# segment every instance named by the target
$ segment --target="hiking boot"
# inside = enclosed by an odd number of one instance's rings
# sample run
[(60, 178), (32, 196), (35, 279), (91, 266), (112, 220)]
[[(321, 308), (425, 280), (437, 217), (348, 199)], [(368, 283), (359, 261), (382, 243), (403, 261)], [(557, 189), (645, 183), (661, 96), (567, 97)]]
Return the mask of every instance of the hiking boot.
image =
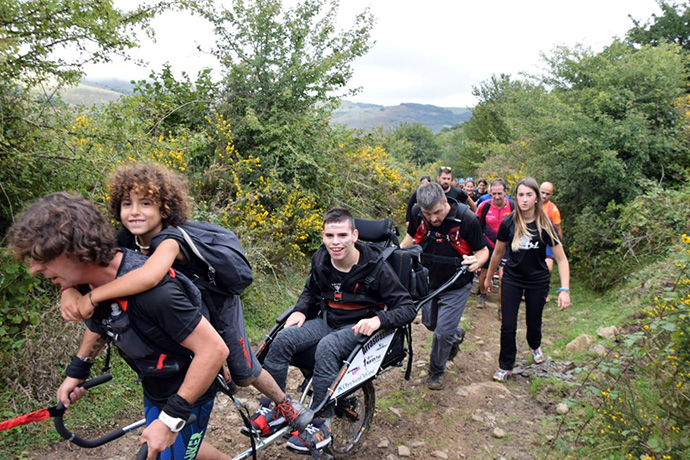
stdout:
[(275, 406), (274, 411), (275, 413), (274, 418), (282, 417), (298, 432), (304, 431), (314, 416), (313, 410), (306, 408), (301, 404), (293, 399), (287, 394), (283, 402)]
[(288, 449), (294, 452), (302, 454), (310, 454), (310, 447), (315, 450), (320, 450), (328, 446), (332, 439), (330, 429), (325, 423), (325, 419), (314, 419), (313, 423), (309, 423), (305, 430), (300, 432), (296, 430), (293, 432), (286, 445)]
[(427, 387), (431, 390), (441, 390), (444, 388), (443, 375), (444, 374), (435, 374), (430, 376), (428, 381), (427, 383)]
[[(277, 416), (274, 412), (274, 405), (269, 397), (262, 396), (260, 400), (260, 405), (256, 412), (249, 419), (251, 425), (251, 429), (255, 435), (264, 436), (269, 436), (285, 425), (285, 418), (281, 416)], [(241, 430), (242, 434), (249, 436), (252, 434), (247, 426), (243, 426)]]
[(465, 331), (462, 327), (458, 327), (455, 338), (449, 353), (448, 360), (453, 360), (457, 355), (459, 351), (459, 346), (463, 343), (465, 336)]
[(501, 382), (505, 382), (511, 374), (512, 372), (508, 370), (499, 369), (493, 376), (493, 380), (496, 381)]
[(532, 351), (533, 355), (533, 359), (536, 364), (540, 364), (544, 362), (546, 360), (540, 347), (537, 349)]
[(487, 294), (480, 294), (478, 299), (477, 308), (482, 309), (485, 307), (486, 302)]

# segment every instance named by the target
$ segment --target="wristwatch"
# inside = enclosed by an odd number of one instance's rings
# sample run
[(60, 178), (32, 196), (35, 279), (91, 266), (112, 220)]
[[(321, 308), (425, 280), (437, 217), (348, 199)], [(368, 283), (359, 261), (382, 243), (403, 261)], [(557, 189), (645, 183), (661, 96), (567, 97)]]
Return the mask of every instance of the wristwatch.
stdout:
[(185, 426), (186, 422), (184, 419), (170, 416), (170, 415), (163, 411), (161, 411), (159, 415), (158, 419), (164, 423), (172, 432), (177, 433)]

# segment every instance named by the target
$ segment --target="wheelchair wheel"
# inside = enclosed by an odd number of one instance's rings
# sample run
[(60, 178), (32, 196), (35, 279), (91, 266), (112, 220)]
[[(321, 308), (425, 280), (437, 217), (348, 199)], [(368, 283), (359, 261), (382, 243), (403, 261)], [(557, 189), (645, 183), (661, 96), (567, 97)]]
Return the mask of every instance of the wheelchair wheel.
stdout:
[(375, 403), (375, 390), (372, 381), (368, 381), (350, 395), (340, 399), (335, 409), (335, 415), (332, 420), (331, 430), (332, 441), (327, 449), (329, 454), (338, 459), (344, 459), (353, 455), (360, 446), (360, 442), (365, 432), (368, 428), (374, 415)]

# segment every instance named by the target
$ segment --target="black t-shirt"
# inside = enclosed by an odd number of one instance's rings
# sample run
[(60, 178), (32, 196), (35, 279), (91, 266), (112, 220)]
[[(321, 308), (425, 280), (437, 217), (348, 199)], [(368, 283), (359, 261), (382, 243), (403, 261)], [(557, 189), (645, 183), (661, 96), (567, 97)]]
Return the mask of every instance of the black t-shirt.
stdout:
[(515, 286), (525, 288), (533, 288), (548, 285), (550, 281), (549, 271), (545, 261), (546, 257), (546, 246), (555, 244), (546, 231), (542, 230), (541, 235), (538, 234), (536, 223), (532, 222), (527, 225), (528, 229), (533, 236), (525, 236), (520, 240), (520, 251), (512, 251), (511, 247), (515, 231), (514, 215), (510, 214), (504, 218), (499, 228), (497, 240), (507, 243), (506, 259), (507, 260), (502, 281)]
[[(477, 216), (465, 205), (460, 205), (452, 200), (448, 200), (451, 208), (448, 214), (439, 227), (430, 226), (427, 222), (432, 234), (423, 238), (421, 227), (423, 217), (421, 211), (411, 213), (413, 214), (406, 232), (415, 239), (415, 243), (420, 244), (426, 254), (463, 259), (459, 251), (449, 242), (444, 239), (446, 235), (460, 227), (459, 237), (462, 241), (465, 248), (464, 253), (469, 255), (476, 251), (480, 250), (486, 246), (485, 239)], [(452, 277), (455, 271), (455, 266), (449, 263), (433, 261), (425, 264), (429, 268), (431, 289), (435, 289)], [(469, 272), (464, 275), (453, 285), (455, 289), (473, 281), (474, 273)], [(419, 211), (419, 206), (414, 209)]]
[[(160, 377), (145, 376), (141, 382), (145, 396), (157, 405), (163, 406), (169, 397), (176, 393), (184, 380), (189, 363), (193, 354), (190, 350), (180, 345), (200, 323), (202, 315), (200, 305), (191, 302), (186, 290), (180, 279), (167, 275), (157, 286), (145, 292), (119, 300), (120, 304), (126, 303), (130, 322), (138, 337), (157, 352), (149, 356), (135, 358), (157, 363), (162, 352), (170, 356), (163, 361), (163, 365), (178, 362), (179, 369)], [(100, 320), (110, 316), (112, 300), (98, 305), (92, 318), (85, 321), (90, 330), (102, 334)], [(123, 260), (118, 271), (118, 277), (131, 270), (145, 256), (124, 250)], [(194, 404), (203, 404), (214, 397), (217, 388), (214, 383)], [(125, 356), (126, 361), (132, 366), (132, 356)]]
[(469, 197), (462, 189), (456, 186), (451, 185), (449, 191), (444, 191), (447, 197), (452, 198), (456, 201), (460, 203), (466, 203)]

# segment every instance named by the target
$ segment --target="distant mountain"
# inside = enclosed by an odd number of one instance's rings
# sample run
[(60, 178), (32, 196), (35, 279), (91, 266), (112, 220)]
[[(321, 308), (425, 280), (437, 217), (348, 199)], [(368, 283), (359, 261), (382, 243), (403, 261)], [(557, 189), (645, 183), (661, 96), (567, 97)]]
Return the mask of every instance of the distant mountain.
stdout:
[(133, 94), (133, 90), (134, 86), (131, 80), (127, 80), (116, 78), (111, 78), (87, 79), (89, 78), (81, 80), (83, 84), (102, 88), (124, 94), (129, 95)]
[(421, 123), (436, 133), (445, 127), (451, 127), (468, 120), (473, 115), (470, 108), (444, 108), (431, 105), (412, 103), (403, 103), (397, 106), (385, 106), (363, 103), (355, 103), (347, 101), (342, 101), (341, 106), (332, 113), (331, 123), (345, 125), (351, 128), (369, 130), (381, 125), (385, 128), (394, 128), (404, 123), (410, 124)]
[(67, 103), (73, 105), (83, 105), (89, 107), (96, 105), (101, 105), (110, 102), (116, 101), (125, 94), (121, 92), (91, 84), (81, 83), (74, 87), (63, 88), (60, 92), (62, 100)]
[[(445, 108), (431, 105), (412, 103), (405, 103), (395, 106), (385, 106), (373, 104), (342, 101), (340, 107), (332, 113), (331, 123), (343, 125), (356, 129), (369, 130), (382, 126), (386, 129), (394, 129), (404, 123), (411, 124), (420, 123), (426, 126), (434, 132), (438, 132), (445, 127), (451, 127), (468, 120), (472, 114), (471, 109), (454, 107)], [(84, 80), (76, 87), (62, 90), (61, 94), (64, 101), (71, 104), (79, 104), (87, 106), (98, 105), (117, 100), (120, 96), (132, 94), (133, 86), (131, 81), (113, 78), (109, 79), (92, 79)]]

